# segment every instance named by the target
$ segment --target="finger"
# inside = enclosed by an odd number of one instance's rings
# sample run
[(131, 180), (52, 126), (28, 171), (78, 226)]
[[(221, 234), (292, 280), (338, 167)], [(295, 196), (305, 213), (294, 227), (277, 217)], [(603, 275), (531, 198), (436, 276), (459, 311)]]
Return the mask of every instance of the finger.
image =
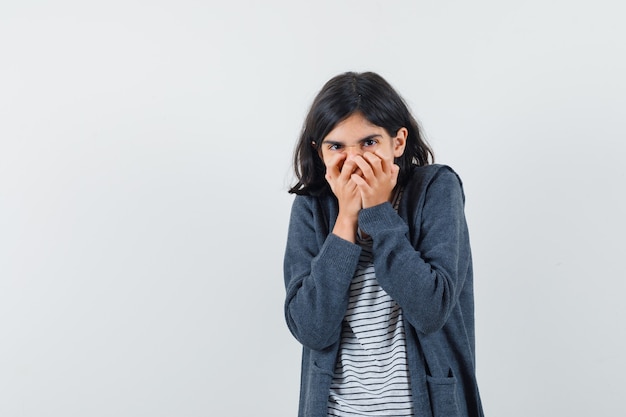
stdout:
[(375, 178), (375, 174), (374, 171), (368, 161), (366, 161), (363, 157), (359, 156), (356, 156), (353, 160), (358, 167), (362, 172), (363, 176), (363, 178), (372, 180), (371, 179)]
[(341, 172), (341, 168), (343, 164), (343, 160), (345, 160), (345, 155), (336, 155), (326, 162), (326, 170), (327, 174), (331, 176), (331, 178), (338, 178)]
[(373, 171), (376, 176), (378, 176), (382, 173), (386, 173), (385, 168), (383, 164), (385, 160), (381, 156), (375, 153), (369, 152), (365, 152), (363, 156), (371, 166)]
[(381, 161), (381, 168), (382, 172), (389, 174), (391, 169), (391, 167), (394, 163), (393, 164), (393, 159), (387, 159), (382, 155), (380, 155), (377, 150), (375, 153), (380, 159)]
[(340, 176), (345, 182), (349, 179), (351, 175), (355, 173), (355, 171), (358, 167), (357, 166), (353, 160), (346, 160), (343, 165), (341, 169), (341, 173)]
[(362, 177), (358, 175), (354, 174), (352, 174), (350, 178), (353, 183), (359, 188), (368, 187), (368, 184), (366, 180)]

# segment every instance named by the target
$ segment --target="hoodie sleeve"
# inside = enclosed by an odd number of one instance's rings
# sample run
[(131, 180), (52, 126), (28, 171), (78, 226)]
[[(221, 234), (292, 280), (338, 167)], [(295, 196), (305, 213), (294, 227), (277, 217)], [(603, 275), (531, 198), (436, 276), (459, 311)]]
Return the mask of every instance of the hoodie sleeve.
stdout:
[(356, 268), (361, 250), (360, 246), (340, 238), (332, 233), (321, 239), (319, 233), (322, 212), (313, 197), (297, 196), (292, 206), (284, 262), (284, 276), (286, 291), (286, 298), (284, 307), (286, 322), (291, 332), (298, 341), (311, 349), (322, 350), (339, 340), (341, 333), (341, 324), (347, 308), (349, 297), (349, 286)]

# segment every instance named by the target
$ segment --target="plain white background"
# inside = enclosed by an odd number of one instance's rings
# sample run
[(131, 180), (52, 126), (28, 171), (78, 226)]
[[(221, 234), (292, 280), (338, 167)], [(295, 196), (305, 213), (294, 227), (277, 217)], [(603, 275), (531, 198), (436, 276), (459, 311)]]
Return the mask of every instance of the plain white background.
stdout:
[(379, 72), (404, 95), (423, 127), (439, 161), (453, 166), (464, 180), (475, 261), (478, 377), (487, 416), (623, 416), (626, 366), (624, 238), (626, 234), (625, 211), (626, 31), (619, 1), (284, 1), (5, 1), (0, 5), (0, 415), (4, 417), (76, 416), (295, 416), (298, 396), (300, 348), (284, 325), (282, 261), (290, 205), (291, 153), (310, 102), (327, 78), (348, 70)]

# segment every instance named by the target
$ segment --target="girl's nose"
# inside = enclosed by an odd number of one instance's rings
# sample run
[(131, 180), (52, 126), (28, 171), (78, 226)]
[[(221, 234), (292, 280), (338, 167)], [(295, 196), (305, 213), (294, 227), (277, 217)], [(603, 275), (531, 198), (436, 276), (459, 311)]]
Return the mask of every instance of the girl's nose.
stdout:
[(362, 153), (360, 146), (350, 146), (345, 148), (345, 151), (347, 155), (347, 160), (349, 160), (353, 158), (357, 155), (361, 155)]

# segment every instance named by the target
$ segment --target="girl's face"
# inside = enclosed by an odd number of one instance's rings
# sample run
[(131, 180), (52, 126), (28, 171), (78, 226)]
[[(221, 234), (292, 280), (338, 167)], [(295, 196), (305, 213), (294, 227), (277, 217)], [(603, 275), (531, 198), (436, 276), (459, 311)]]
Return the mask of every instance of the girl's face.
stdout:
[(355, 113), (336, 125), (323, 140), (319, 148), (321, 157), (326, 167), (338, 164), (341, 168), (344, 162), (353, 158), (357, 155), (362, 155), (366, 152), (374, 153), (380, 158), (392, 164), (395, 158), (400, 157), (404, 152), (408, 130), (403, 127), (398, 130), (394, 137), (389, 136), (385, 129), (371, 123), (360, 113)]

